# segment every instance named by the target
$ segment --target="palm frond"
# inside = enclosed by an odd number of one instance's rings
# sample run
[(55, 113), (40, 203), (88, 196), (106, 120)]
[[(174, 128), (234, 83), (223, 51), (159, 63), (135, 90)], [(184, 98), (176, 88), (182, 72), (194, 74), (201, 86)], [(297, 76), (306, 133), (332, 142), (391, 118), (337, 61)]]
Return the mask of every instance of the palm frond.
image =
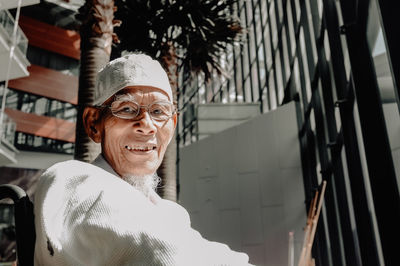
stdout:
[(168, 42), (178, 50), (182, 51), (182, 56), (178, 57), (179, 61), (183, 66), (178, 68), (197, 74), (202, 71), (208, 81), (211, 77), (214, 69), (217, 74), (225, 74), (219, 62), (228, 45), (238, 41), (243, 31), (238, 18), (231, 13), (232, 6), (236, 3), (236, 0), (167, 0), (161, 1), (151, 0), (147, 1), (141, 0), (121, 0), (116, 2), (118, 9), (114, 17), (123, 21), (122, 25), (115, 30), (121, 41), (119, 49), (128, 51), (141, 50), (154, 56), (162, 57), (163, 45)]

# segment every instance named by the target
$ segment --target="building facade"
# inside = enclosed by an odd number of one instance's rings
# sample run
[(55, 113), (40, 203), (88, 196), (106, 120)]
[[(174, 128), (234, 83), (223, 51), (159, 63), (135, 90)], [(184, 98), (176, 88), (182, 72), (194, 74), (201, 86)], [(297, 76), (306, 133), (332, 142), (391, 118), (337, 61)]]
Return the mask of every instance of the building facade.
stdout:
[[(238, 16), (247, 29), (242, 43), (232, 46), (226, 57), (221, 59), (231, 78), (223, 78), (206, 84), (200, 76), (188, 86), (183, 88), (181, 125), (178, 139), (181, 146), (186, 146), (204, 137), (244, 122), (250, 117), (273, 110), (290, 102), (295, 102), (306, 200), (304, 208), (308, 210), (316, 190), (324, 179), (328, 183), (324, 205), (325, 210), (321, 214), (313, 252), (317, 265), (395, 265), (399, 263), (396, 248), (392, 244), (399, 235), (400, 209), (399, 193), (400, 167), (400, 152), (399, 85), (397, 47), (399, 41), (394, 30), (397, 6), (386, 1), (282, 0), (247, 0), (238, 2), (232, 9), (232, 16)], [(226, 117), (231, 112), (238, 118), (233, 121)], [(242, 105), (248, 106), (242, 111)]]

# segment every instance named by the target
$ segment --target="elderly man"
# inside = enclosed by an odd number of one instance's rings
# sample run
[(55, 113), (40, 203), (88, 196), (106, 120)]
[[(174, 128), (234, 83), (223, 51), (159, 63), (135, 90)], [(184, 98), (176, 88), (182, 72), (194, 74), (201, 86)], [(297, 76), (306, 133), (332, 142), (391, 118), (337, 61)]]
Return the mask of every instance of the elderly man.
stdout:
[(132, 54), (112, 61), (99, 72), (97, 78), (97, 92), (93, 106), (85, 108), (83, 115), (84, 125), (87, 133), (95, 142), (101, 143), (102, 154), (91, 164), (73, 160), (56, 164), (47, 170), (40, 179), (35, 196), (35, 223), (37, 236), (35, 250), (35, 265), (99, 266), (120, 265), (248, 265), (248, 255), (230, 250), (226, 245), (205, 240), (198, 232), (191, 228), (189, 216), (186, 210), (176, 203), (161, 199), (154, 191), (159, 181), (156, 172), (163, 158), (166, 149), (172, 137), (177, 121), (177, 115), (167, 75), (158, 62), (143, 54)]

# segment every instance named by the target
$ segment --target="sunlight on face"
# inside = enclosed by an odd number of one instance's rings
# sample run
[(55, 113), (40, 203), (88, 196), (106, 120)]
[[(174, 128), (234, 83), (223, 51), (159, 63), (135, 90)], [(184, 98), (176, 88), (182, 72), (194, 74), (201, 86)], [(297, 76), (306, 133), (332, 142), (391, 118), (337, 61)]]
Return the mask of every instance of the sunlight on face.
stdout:
[[(114, 170), (121, 176), (132, 174), (135, 175), (147, 175), (155, 173), (161, 163), (167, 147), (173, 135), (176, 123), (176, 115), (166, 121), (153, 121), (147, 112), (143, 110), (136, 119), (122, 119), (114, 116), (109, 112), (103, 117), (101, 125), (101, 140), (102, 152), (105, 158)], [(123, 90), (122, 94), (129, 94), (132, 99), (140, 105), (146, 105), (158, 101), (169, 101), (168, 95), (158, 89), (150, 87), (130, 87)], [(108, 105), (111, 102), (107, 101)]]

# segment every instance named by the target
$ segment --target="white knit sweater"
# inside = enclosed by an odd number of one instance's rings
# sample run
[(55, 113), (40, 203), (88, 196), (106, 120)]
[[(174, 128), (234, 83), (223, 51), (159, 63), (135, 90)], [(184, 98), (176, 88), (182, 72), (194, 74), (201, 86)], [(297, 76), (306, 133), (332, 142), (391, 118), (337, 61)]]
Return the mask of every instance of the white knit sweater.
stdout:
[(64, 266), (75, 266), (164, 265), (182, 265), (186, 266), (197, 265), (248, 265), (248, 256), (243, 253), (234, 252), (226, 245), (206, 240), (196, 231), (191, 228), (189, 216), (186, 210), (178, 204), (162, 199), (155, 193), (148, 198), (139, 191), (115, 175), (110, 166), (100, 157), (94, 165), (73, 160), (56, 164), (47, 170), (41, 177), (35, 196), (35, 220), (36, 232), (35, 265)]

